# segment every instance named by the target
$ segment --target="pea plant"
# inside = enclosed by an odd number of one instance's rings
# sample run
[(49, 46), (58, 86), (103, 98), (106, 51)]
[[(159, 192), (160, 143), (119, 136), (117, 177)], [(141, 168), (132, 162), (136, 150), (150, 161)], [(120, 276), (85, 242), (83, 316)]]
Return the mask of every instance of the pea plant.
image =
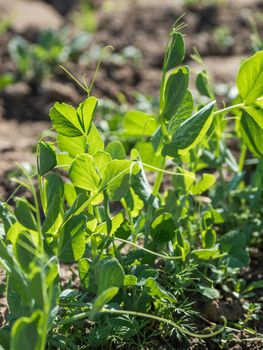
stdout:
[[(123, 120), (122, 138), (130, 141), (125, 145), (117, 139), (105, 140), (94, 120), (98, 99), (91, 95), (91, 87), (83, 85), (88, 97), (76, 108), (64, 103), (56, 103), (50, 111), (50, 118), (56, 134), (55, 139), (42, 137), (38, 144), (37, 155), (37, 173), (33, 178), (22, 168), (23, 176), (15, 178), (19, 186), (23, 186), (32, 194), (31, 199), (16, 197), (13, 205), (0, 203), (0, 264), (6, 272), (5, 294), (8, 302), (8, 314), (4, 325), (0, 330), (0, 349), (89, 349), (119, 346), (136, 345), (142, 348), (158, 348), (158, 340), (199, 338), (204, 339), (218, 336), (228, 326), (225, 317), (217, 324), (211, 322), (200, 329), (196, 321), (202, 313), (196, 306), (198, 300), (204, 303), (219, 299), (231, 271), (237, 274), (240, 269), (249, 264), (249, 244), (261, 239), (262, 218), (263, 96), (263, 50), (241, 63), (237, 76), (238, 97), (232, 104), (219, 109), (215, 100), (213, 87), (205, 69), (196, 76), (196, 84), (202, 103), (195, 102), (189, 89), (189, 68), (183, 64), (185, 49), (183, 35), (174, 27), (170, 33), (163, 64), (158, 113), (148, 113), (135, 110), (127, 112)], [(62, 271), (71, 266), (75, 267), (77, 289), (73, 280), (65, 281)], [(257, 287), (248, 285), (238, 292), (243, 295)], [(228, 288), (237, 294), (236, 283)], [(247, 159), (254, 166), (253, 174)], [(240, 209), (247, 215), (240, 217)]]

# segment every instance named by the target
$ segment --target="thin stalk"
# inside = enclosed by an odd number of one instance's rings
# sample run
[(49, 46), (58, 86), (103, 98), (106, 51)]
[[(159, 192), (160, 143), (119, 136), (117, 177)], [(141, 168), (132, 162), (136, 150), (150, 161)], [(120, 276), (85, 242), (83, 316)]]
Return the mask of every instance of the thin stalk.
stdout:
[(166, 157), (163, 157), (161, 168), (158, 174), (157, 175), (155, 183), (153, 189), (151, 197), (150, 196), (147, 210), (147, 221), (145, 225), (145, 232), (144, 247), (146, 247), (148, 243), (150, 232), (150, 225), (152, 218), (154, 208), (152, 204), (152, 203), (157, 196), (161, 185), (164, 174), (165, 173), (161, 170), (164, 170), (165, 165)]
[(221, 109), (213, 113), (214, 116), (220, 115), (226, 113), (228, 113), (236, 109), (240, 109), (244, 107), (245, 105), (243, 103), (239, 103), (241, 104), (238, 104), (228, 107)]
[(123, 243), (128, 244), (142, 250), (147, 252), (148, 253), (156, 256), (166, 260), (176, 260), (184, 258), (181, 256), (173, 256), (165, 255), (155, 252), (137, 244), (133, 242), (128, 241), (123, 239), (114, 237), (114, 239)]
[[(165, 172), (162, 171), (158, 172), (153, 189), (152, 193), (153, 193), (154, 196), (157, 196), (159, 192), (160, 187), (163, 179), (164, 173)], [(166, 157), (164, 157), (162, 161), (161, 168), (161, 170), (164, 170), (166, 161)]]
[[(171, 325), (182, 333), (190, 336), (191, 337), (202, 339), (209, 338), (213, 337), (219, 334), (226, 328), (226, 324), (227, 322), (224, 316), (222, 319), (224, 322), (223, 326), (219, 329), (209, 334), (202, 334), (194, 333), (185, 329), (177, 324), (171, 320), (150, 314), (143, 313), (139, 312), (125, 310), (107, 309), (103, 308), (100, 312), (101, 313), (113, 314), (118, 315), (130, 315), (132, 316), (146, 318), (165, 323)], [(83, 312), (73, 316), (67, 319), (57, 322), (56, 325), (62, 325), (70, 323), (86, 318), (88, 318), (90, 314), (90, 311), (86, 312)]]

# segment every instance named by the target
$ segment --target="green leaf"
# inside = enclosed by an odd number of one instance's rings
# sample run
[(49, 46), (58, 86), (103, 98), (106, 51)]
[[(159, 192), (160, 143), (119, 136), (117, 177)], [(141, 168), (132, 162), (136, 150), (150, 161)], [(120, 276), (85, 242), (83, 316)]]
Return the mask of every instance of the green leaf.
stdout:
[(121, 288), (124, 284), (124, 278), (125, 274), (123, 268), (117, 259), (113, 258), (101, 262), (101, 266), (99, 270), (98, 283), (98, 293), (99, 295), (105, 291), (109, 288), (114, 287)]
[(216, 289), (201, 285), (198, 285), (197, 290), (199, 293), (210, 299), (215, 300), (213, 299), (218, 299), (220, 295), (218, 291), (217, 289), (216, 291)]
[(162, 152), (164, 156), (170, 156), (175, 157), (176, 153), (183, 154), (187, 153), (190, 149), (194, 148), (203, 138), (208, 130), (212, 122), (213, 118), (213, 113), (215, 102), (210, 103), (204, 107), (191, 117), (186, 120), (178, 127), (173, 135), (170, 143), (165, 145)]
[(88, 259), (84, 258), (83, 258), (79, 260), (78, 264), (78, 268), (80, 280), (83, 287), (87, 289), (89, 286), (89, 271), (90, 265)]
[(204, 260), (217, 259), (222, 257), (222, 255), (219, 250), (218, 248), (213, 248), (209, 249), (203, 249), (193, 250), (192, 253), (193, 254), (199, 259)]
[(102, 310), (105, 304), (109, 303), (115, 296), (119, 292), (119, 288), (115, 287), (112, 287), (106, 290), (96, 298), (93, 308), (90, 313), (90, 319), (93, 320), (96, 314)]
[(64, 262), (72, 263), (79, 260), (83, 255), (85, 251), (85, 236), (84, 238), (85, 233), (86, 217), (84, 214), (80, 214), (69, 219), (65, 225), (64, 229), (62, 234), (60, 234), (59, 241), (59, 258)]
[(38, 171), (40, 176), (44, 175), (51, 170), (57, 165), (56, 153), (53, 147), (49, 144), (43, 141), (39, 141), (39, 158)]
[(199, 195), (211, 188), (215, 183), (216, 182), (216, 178), (213, 174), (209, 174), (205, 173), (202, 175), (202, 179), (192, 188), (191, 192), (195, 195)]
[(28, 232), (20, 232), (14, 245), (14, 252), (17, 259), (24, 270), (28, 272), (30, 271), (30, 264), (37, 256), (37, 249), (36, 245), (34, 241), (34, 237)]
[(208, 74), (204, 69), (203, 71), (199, 72), (196, 78), (196, 87), (200, 94), (207, 97), (211, 99), (214, 99), (214, 95), (210, 81)]
[(133, 275), (125, 275), (124, 281), (124, 285), (125, 287), (132, 286), (132, 287), (136, 285), (137, 281), (137, 277)]
[(11, 341), (10, 350), (23, 350), (27, 349), (34, 350), (38, 350), (42, 348), (42, 337), (46, 337), (46, 334), (43, 333), (43, 324), (44, 320), (43, 317), (43, 313), (39, 311), (35, 311), (31, 317), (22, 317), (17, 320), (14, 324), (11, 331)]
[(151, 277), (149, 277), (146, 281), (146, 287), (150, 289), (149, 290), (148, 294), (154, 297), (154, 298), (167, 300), (170, 302), (177, 302), (177, 300), (170, 292), (166, 291), (163, 287), (159, 285), (159, 283), (155, 281), (156, 280)]
[(79, 121), (76, 109), (69, 105), (65, 103), (59, 103), (57, 102), (51, 109), (49, 114), (52, 122), (53, 127), (55, 128), (57, 132), (65, 136), (74, 137), (80, 136), (84, 134), (82, 127)]
[(139, 172), (135, 174), (133, 174), (132, 179), (132, 186), (134, 190), (134, 191), (144, 203), (147, 207), (149, 205), (156, 209), (157, 208), (159, 207), (159, 202), (158, 198), (152, 195), (152, 191), (143, 168), (141, 167)]
[(254, 281), (252, 282), (248, 284), (248, 285), (243, 292), (244, 293), (248, 293), (254, 291), (256, 289), (263, 289), (263, 280), (261, 279), (262, 280)]
[(78, 156), (77, 156), (75, 160), (73, 161), (69, 170), (69, 176), (73, 184), (78, 187), (87, 190), (94, 192), (98, 190), (100, 182), (100, 177), (96, 169), (95, 165), (94, 158), (88, 154), (83, 154)]
[(180, 167), (177, 167), (176, 169), (176, 173), (178, 174), (173, 175), (173, 181), (175, 188), (176, 191), (180, 190), (184, 192), (182, 193), (188, 193), (192, 187), (193, 184), (195, 180), (195, 174)]
[(63, 210), (62, 202), (64, 194), (64, 182), (58, 174), (50, 174), (45, 178), (44, 187), (44, 194), (45, 196), (43, 206), (45, 214), (45, 219), (42, 228), (43, 233), (47, 232), (52, 233), (56, 230), (61, 223), (62, 220)]
[(163, 68), (165, 72), (167, 72), (172, 69), (176, 67), (177, 65), (181, 64), (184, 58), (185, 54), (185, 47), (183, 37), (181, 33), (177, 32), (172, 32), (170, 36), (168, 47), (166, 54)]
[(221, 237), (220, 241), (220, 245), (222, 252), (227, 253), (226, 259), (229, 266), (229, 267), (234, 268), (239, 268), (247, 266), (249, 263), (249, 255), (247, 251), (246, 252), (247, 241), (247, 237), (245, 233), (236, 231), (230, 231)]
[(86, 152), (92, 155), (99, 151), (102, 151), (104, 148), (104, 143), (96, 127), (92, 124), (89, 134), (86, 136), (70, 137), (59, 134), (58, 137), (58, 146), (62, 152), (67, 152), (73, 159), (78, 155), (82, 154)]
[(189, 82), (189, 71), (188, 67), (184, 66), (177, 69), (172, 72), (167, 81), (165, 85), (164, 94), (164, 104), (163, 109), (160, 113), (164, 116), (165, 120), (170, 120), (175, 114), (178, 110), (183, 101), (186, 94)]
[(88, 135), (90, 131), (92, 124), (93, 117), (98, 101), (98, 99), (93, 96), (92, 96), (88, 98), (78, 106), (77, 110), (77, 114), (83, 131), (85, 135)]
[(129, 136), (151, 136), (156, 130), (158, 126), (158, 123), (155, 115), (151, 114), (148, 114), (144, 112), (136, 111), (129, 111), (124, 117), (124, 129), (125, 133)]
[(250, 107), (243, 110), (241, 120), (241, 132), (245, 143), (253, 155), (259, 158), (263, 158), (263, 146), (262, 148), (263, 140), (263, 110), (258, 110), (252, 107)]
[[(114, 216), (111, 220), (111, 229), (109, 233), (109, 235), (114, 235), (114, 234), (121, 225), (122, 224), (124, 220), (124, 216), (122, 212), (119, 212), (118, 214)], [(103, 223), (97, 226), (96, 229), (96, 233), (101, 233), (106, 234), (107, 232), (107, 227), (106, 222), (103, 222)]]
[[(154, 151), (153, 146), (151, 142), (138, 142), (135, 147), (136, 147), (137, 152), (138, 151), (141, 158), (142, 162), (158, 168), (161, 168), (163, 163), (163, 157), (161, 156), (157, 156)], [(146, 167), (148, 166), (144, 165), (145, 169), (150, 171), (154, 170), (150, 167)]]
[(251, 57), (244, 61), (241, 65), (239, 71), (237, 75), (237, 85), (239, 93), (243, 101), (246, 105), (250, 105), (254, 102), (259, 98), (263, 96), (263, 51), (259, 51)]
[(168, 124), (167, 128), (170, 135), (171, 134), (188, 118), (192, 115), (194, 104), (192, 95), (190, 91), (187, 91), (182, 102), (182, 103), (179, 108), (175, 114), (171, 119)]
[(96, 168), (99, 174), (101, 174), (103, 171), (103, 169), (108, 167), (108, 165), (112, 160), (111, 155), (108, 153), (103, 151), (99, 151), (93, 155), (94, 160)]
[(153, 237), (154, 241), (161, 243), (168, 242), (173, 240), (175, 236), (175, 228), (176, 230), (175, 224), (172, 218), (172, 215), (168, 213), (161, 213), (153, 222), (151, 225), (152, 228), (151, 233), (152, 238)]
[(47, 288), (45, 284), (44, 283), (44, 275), (42, 270), (38, 267), (33, 266), (35, 267), (30, 269), (29, 280), (29, 292), (31, 296), (34, 301), (34, 305), (35, 309), (38, 309), (43, 310), (46, 302), (47, 302), (47, 293), (46, 295)]
[[(131, 170), (132, 162), (128, 160), (112, 160), (111, 162), (106, 165), (102, 170), (101, 168), (101, 174), (102, 180), (100, 184), (100, 190), (103, 191), (107, 189), (111, 191), (115, 191), (121, 184), (122, 180), (125, 175), (129, 174)], [(138, 170), (138, 166), (135, 164), (132, 169), (134, 173)]]
[(126, 153), (125, 149), (123, 145), (120, 141), (116, 140), (111, 142), (106, 146), (105, 151), (109, 153), (111, 155), (112, 159), (116, 159), (121, 160), (126, 158)]
[(37, 230), (36, 220), (30, 208), (30, 206), (27, 200), (23, 198), (17, 198), (16, 201), (16, 205), (15, 214), (17, 218), (20, 223), (21, 224), (28, 229), (33, 230)]

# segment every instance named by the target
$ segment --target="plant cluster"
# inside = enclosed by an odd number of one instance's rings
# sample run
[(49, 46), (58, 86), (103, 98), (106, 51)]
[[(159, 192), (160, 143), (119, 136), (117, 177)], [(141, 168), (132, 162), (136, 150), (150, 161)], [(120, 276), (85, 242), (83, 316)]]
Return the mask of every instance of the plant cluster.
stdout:
[(46, 78), (58, 65), (68, 61), (77, 57), (90, 39), (89, 34), (78, 34), (70, 38), (70, 34), (68, 28), (56, 31), (52, 30), (46, 30), (41, 32), (36, 43), (31, 43), (19, 35), (14, 36), (9, 43), (9, 51), (11, 58), (17, 66), (18, 72), (17, 80), (26, 80), (34, 89), (38, 86), (44, 78)]
[[(263, 50), (242, 63), (237, 76), (238, 98), (229, 106), (218, 110), (213, 89), (206, 71), (201, 71), (196, 78), (197, 90), (209, 103), (203, 104), (194, 102), (189, 86), (189, 68), (183, 64), (185, 52), (184, 39), (176, 27), (170, 33), (163, 65), (158, 114), (135, 110), (127, 112), (123, 121), (123, 138), (129, 141), (125, 145), (117, 139), (108, 142), (93, 121), (98, 99), (91, 95), (91, 87), (83, 86), (89, 96), (76, 108), (64, 103), (56, 103), (50, 111), (50, 116), (56, 135), (55, 139), (40, 139), (37, 151), (37, 189), (31, 176), (21, 169), (24, 175), (16, 178), (17, 183), (32, 192), (32, 201), (22, 197), (16, 197), (14, 210), (8, 203), (0, 203), (0, 263), (7, 275), (5, 289), (9, 310), (5, 325), (0, 331), (0, 349), (83, 349), (135, 345), (139, 348), (158, 348), (158, 338), (165, 342), (171, 339), (185, 341), (190, 337), (215, 338), (227, 327), (225, 319), (221, 325), (212, 324), (204, 330), (198, 328), (199, 313), (196, 307), (197, 301), (204, 302), (218, 300), (223, 291), (236, 298), (249, 298), (255, 289), (262, 287), (262, 282), (249, 284), (238, 278), (239, 269), (249, 264), (249, 245), (262, 243), (263, 173)], [(77, 267), (79, 288), (73, 288), (73, 281), (63, 282), (61, 268), (73, 264)], [(253, 306), (247, 307), (245, 325), (250, 315)]]

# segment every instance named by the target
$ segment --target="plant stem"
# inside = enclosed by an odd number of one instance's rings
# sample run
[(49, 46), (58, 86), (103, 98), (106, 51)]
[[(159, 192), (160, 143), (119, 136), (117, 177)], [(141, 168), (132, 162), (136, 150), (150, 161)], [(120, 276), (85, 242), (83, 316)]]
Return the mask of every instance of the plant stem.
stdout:
[[(152, 194), (155, 196), (157, 196), (159, 192), (160, 187), (163, 179), (164, 173), (165, 172), (161, 171), (159, 172), (158, 172), (153, 189)], [(165, 156), (162, 161), (161, 168), (160, 166), (161, 170), (164, 170), (165, 166), (166, 158)]]
[[(150, 195), (147, 211), (147, 220), (145, 226), (145, 232), (144, 247), (146, 247), (147, 246), (150, 232), (150, 225), (152, 218), (154, 208), (153, 206), (153, 202), (155, 198), (158, 195), (159, 191), (162, 181), (164, 174), (164, 173), (165, 172), (161, 171), (159, 172), (158, 173), (156, 179), (151, 196)], [(163, 170), (165, 166), (166, 157), (163, 157), (162, 163), (161, 166), (161, 170)]]
[(245, 104), (241, 103), (239, 104), (238, 104), (228, 107), (221, 109), (213, 113), (214, 116), (220, 115), (224, 113), (228, 113), (236, 109), (240, 109), (245, 106), (243, 105)]
[[(215, 336), (219, 334), (225, 329), (226, 325), (226, 320), (223, 316), (222, 318), (224, 322), (224, 323), (222, 327), (216, 331), (212, 332), (209, 334), (200, 334), (189, 331), (180, 326), (176, 323), (171, 320), (150, 314), (143, 313), (139, 312), (125, 310), (107, 309), (103, 308), (100, 312), (100, 313), (104, 313), (120, 315), (130, 315), (132, 316), (145, 318), (152, 319), (156, 321), (163, 322), (172, 326), (181, 332), (181, 333), (189, 335), (189, 336), (201, 339), (210, 338)], [(86, 318), (88, 318), (90, 314), (90, 311), (86, 312), (84, 312), (73, 316), (64, 320), (57, 322), (56, 326), (57, 325), (62, 325), (70, 323)]]

